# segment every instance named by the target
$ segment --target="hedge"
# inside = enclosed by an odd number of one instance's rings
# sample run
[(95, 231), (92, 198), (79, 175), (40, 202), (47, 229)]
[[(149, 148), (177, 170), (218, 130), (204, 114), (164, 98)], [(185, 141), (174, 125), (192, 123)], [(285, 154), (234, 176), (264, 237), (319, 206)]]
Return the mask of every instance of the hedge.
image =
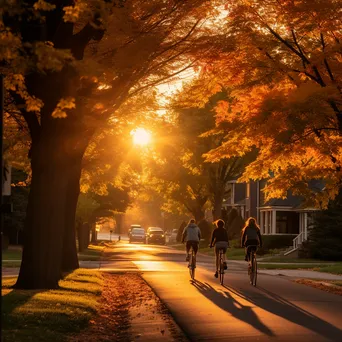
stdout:
[(263, 243), (263, 247), (258, 249), (258, 254), (262, 255), (268, 253), (269, 253), (270, 250), (275, 249), (279, 249), (286, 248), (293, 245), (293, 239), (298, 235), (296, 234), (285, 234), (283, 235), (263, 235), (262, 238)]

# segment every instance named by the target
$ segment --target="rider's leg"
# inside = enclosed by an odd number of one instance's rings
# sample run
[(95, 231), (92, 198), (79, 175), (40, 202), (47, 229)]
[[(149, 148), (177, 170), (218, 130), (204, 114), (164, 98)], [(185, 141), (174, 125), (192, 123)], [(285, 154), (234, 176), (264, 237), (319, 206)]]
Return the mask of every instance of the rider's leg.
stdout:
[(188, 240), (186, 243), (186, 261), (189, 261), (190, 259), (190, 251), (191, 245)]

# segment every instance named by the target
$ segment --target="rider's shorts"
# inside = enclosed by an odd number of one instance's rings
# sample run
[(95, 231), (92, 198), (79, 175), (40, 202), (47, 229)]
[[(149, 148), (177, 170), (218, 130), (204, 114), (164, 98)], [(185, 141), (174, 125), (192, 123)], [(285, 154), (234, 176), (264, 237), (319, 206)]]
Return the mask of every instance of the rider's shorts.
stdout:
[(223, 249), (224, 255), (227, 251), (228, 246), (228, 242), (224, 241), (219, 241), (215, 243), (215, 253), (218, 254), (220, 249)]

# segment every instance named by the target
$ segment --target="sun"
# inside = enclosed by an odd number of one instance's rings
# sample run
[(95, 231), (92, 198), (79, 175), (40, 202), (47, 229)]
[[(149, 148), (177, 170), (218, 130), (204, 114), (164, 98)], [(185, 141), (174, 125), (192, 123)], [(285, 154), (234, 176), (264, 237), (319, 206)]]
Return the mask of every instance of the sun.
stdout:
[(145, 129), (143, 128), (138, 128), (131, 131), (131, 134), (133, 138), (133, 143), (136, 145), (144, 146), (150, 143), (151, 139), (151, 133)]

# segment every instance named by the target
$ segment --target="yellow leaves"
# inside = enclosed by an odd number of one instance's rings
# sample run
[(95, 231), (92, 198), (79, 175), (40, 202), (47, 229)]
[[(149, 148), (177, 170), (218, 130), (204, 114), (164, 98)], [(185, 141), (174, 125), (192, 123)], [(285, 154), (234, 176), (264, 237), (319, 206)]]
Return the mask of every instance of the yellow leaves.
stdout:
[(21, 45), (21, 41), (19, 37), (13, 34), (10, 30), (6, 29), (2, 23), (0, 21), (0, 61), (10, 61), (18, 57), (18, 50)]
[(66, 109), (72, 109), (76, 108), (75, 101), (75, 99), (70, 97), (66, 98), (63, 98), (60, 100), (52, 114), (52, 117), (55, 118), (66, 118), (67, 116)]
[(30, 96), (27, 91), (25, 83), (25, 79), (23, 75), (21, 74), (10, 74), (5, 77), (5, 83), (4, 81), (5, 89), (6, 89), (14, 92), (20, 96), (25, 102), (26, 106), (26, 110), (29, 112), (39, 112), (41, 108), (42, 108), (44, 104), (42, 100), (39, 99), (34, 96)]
[(39, 112), (43, 106), (44, 105), (43, 101), (33, 96), (30, 96), (26, 98), (26, 110), (29, 112)]
[(35, 10), (50, 11), (55, 9), (56, 7), (56, 5), (49, 3), (43, 0), (38, 0), (33, 6)]
[(25, 81), (24, 76), (21, 74), (11, 74), (7, 75), (4, 82), (5, 86), (6, 89), (9, 90), (14, 91), (26, 89), (24, 81)]
[(86, 2), (80, 1), (76, 1), (74, 6), (67, 6), (63, 8), (63, 9), (65, 13), (63, 18), (65, 22), (70, 22), (75, 23), (80, 17), (87, 9), (88, 6), (87, 6)]
[(55, 49), (52, 42), (45, 41), (47, 42), (36, 42), (33, 47), (34, 52), (37, 57), (37, 63), (36, 65), (38, 70), (42, 72), (49, 71), (61, 71), (66, 64), (73, 61), (73, 56), (69, 50), (59, 49)]

